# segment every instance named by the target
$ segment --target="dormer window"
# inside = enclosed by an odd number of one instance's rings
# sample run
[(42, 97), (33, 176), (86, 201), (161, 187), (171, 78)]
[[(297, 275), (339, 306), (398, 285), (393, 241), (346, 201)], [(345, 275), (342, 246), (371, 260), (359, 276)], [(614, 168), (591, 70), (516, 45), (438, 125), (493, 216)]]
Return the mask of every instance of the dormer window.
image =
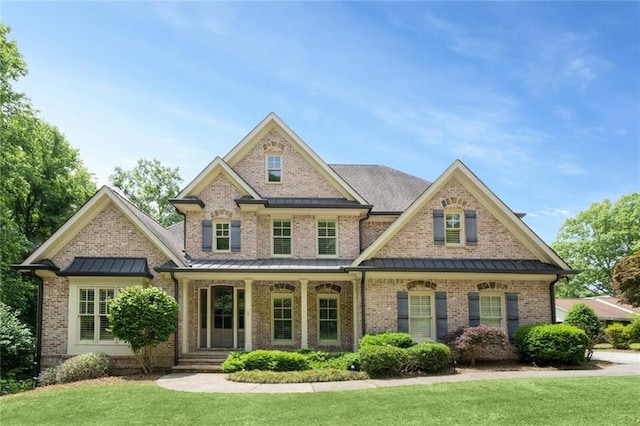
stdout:
[(282, 183), (282, 155), (268, 155), (266, 159), (267, 166), (266, 175), (268, 183)]

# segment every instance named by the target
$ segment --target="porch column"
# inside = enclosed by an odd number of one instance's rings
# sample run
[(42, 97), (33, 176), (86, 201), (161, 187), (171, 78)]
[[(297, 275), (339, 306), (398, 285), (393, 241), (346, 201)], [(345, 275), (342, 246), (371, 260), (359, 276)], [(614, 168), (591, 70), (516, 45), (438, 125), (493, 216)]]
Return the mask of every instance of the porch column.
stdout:
[(182, 353), (189, 353), (188, 330), (188, 319), (189, 293), (188, 289), (189, 279), (183, 279), (182, 282)]
[(252, 343), (253, 339), (252, 326), (252, 284), (253, 280), (248, 279), (244, 280), (245, 284), (245, 334), (244, 351), (252, 351)]
[(358, 340), (359, 335), (358, 330), (358, 303), (357, 299), (358, 291), (357, 292), (358, 284), (358, 280), (355, 279), (351, 281), (352, 285), (352, 308), (353, 338), (353, 351), (356, 352), (358, 351)]
[(307, 308), (308, 310), (307, 302), (308, 284), (308, 280), (300, 280), (301, 286), (301, 348), (308, 348), (308, 317)]

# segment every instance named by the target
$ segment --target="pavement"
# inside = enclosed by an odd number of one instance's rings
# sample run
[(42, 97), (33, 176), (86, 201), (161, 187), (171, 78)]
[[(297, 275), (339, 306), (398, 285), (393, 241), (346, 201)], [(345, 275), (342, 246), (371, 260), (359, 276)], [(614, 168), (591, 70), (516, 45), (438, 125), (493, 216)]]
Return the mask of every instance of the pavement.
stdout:
[(278, 384), (259, 384), (234, 382), (226, 380), (225, 375), (220, 373), (174, 373), (161, 377), (157, 382), (159, 386), (172, 390), (193, 392), (242, 393), (303, 393), (371, 389), (386, 387), (402, 386), (477, 380), (558, 377), (626, 376), (633, 375), (640, 375), (640, 352), (633, 352), (595, 351), (594, 359), (612, 362), (612, 364), (602, 368), (583, 370), (548, 370), (544, 369), (519, 371), (485, 371), (460, 369), (454, 374), (405, 378), (360, 380), (354, 381), (310, 383)]

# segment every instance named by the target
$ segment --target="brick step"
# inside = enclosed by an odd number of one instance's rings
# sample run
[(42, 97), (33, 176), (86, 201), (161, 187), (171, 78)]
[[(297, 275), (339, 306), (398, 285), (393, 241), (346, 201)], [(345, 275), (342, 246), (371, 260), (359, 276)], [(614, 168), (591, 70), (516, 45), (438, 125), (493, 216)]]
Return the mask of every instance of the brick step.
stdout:
[(222, 364), (226, 358), (215, 358), (217, 359), (211, 358), (180, 358), (178, 364), (181, 365), (196, 365), (203, 364), (201, 365), (211, 364), (213, 365), (218, 364)]
[(172, 367), (172, 373), (222, 373), (222, 368), (220, 365), (212, 364), (196, 364), (192, 365), (178, 365)]

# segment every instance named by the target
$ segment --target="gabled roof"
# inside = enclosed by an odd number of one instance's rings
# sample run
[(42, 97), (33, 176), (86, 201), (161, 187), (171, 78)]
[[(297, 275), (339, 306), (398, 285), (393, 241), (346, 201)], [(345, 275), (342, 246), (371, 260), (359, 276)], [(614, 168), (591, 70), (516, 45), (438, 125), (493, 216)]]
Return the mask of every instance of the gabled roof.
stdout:
[(261, 199), (260, 195), (220, 157), (217, 157), (201, 172), (177, 195), (176, 199), (182, 199), (199, 194), (207, 185), (221, 173), (225, 175), (236, 187), (246, 195), (256, 199)]
[(399, 214), (406, 210), (411, 204), (431, 183), (418, 177), (381, 165), (357, 165), (331, 164), (330, 167), (335, 171), (373, 206), (372, 213), (394, 213)]
[(513, 212), (474, 174), (460, 160), (456, 160), (406, 209), (404, 213), (385, 230), (354, 262), (352, 266), (357, 266), (367, 260), (372, 259), (381, 248), (394, 236), (417, 214), (422, 210), (432, 197), (446, 185), (452, 178), (456, 178), (465, 188), (473, 194), (488, 211), (501, 222), (504, 227), (516, 237), (518, 241), (534, 254), (539, 261), (559, 266), (563, 271), (574, 273), (568, 265), (538, 236)]
[(337, 173), (331, 168), (288, 126), (274, 113), (272, 111), (224, 157), (224, 161), (232, 168), (249, 152), (262, 137), (272, 129), (276, 128), (307, 161), (325, 178), (346, 198), (357, 201), (362, 204), (367, 204), (366, 200)]
[(598, 317), (602, 320), (620, 320), (618, 321), (630, 320), (632, 315), (636, 314), (640, 315), (640, 309), (627, 304), (621, 303), (620, 299), (616, 297), (606, 296), (596, 296), (585, 298), (558, 298), (555, 300), (556, 308), (565, 312), (571, 309), (575, 304), (582, 303), (592, 308)]
[(30, 255), (20, 266), (25, 266), (41, 263), (42, 260), (51, 258), (57, 253), (93, 219), (105, 208), (112, 203), (142, 231), (166, 256), (177, 264), (185, 264), (182, 254), (182, 244), (173, 237), (170, 232), (144, 213), (115, 191), (107, 186), (103, 186), (68, 220), (49, 238)]

